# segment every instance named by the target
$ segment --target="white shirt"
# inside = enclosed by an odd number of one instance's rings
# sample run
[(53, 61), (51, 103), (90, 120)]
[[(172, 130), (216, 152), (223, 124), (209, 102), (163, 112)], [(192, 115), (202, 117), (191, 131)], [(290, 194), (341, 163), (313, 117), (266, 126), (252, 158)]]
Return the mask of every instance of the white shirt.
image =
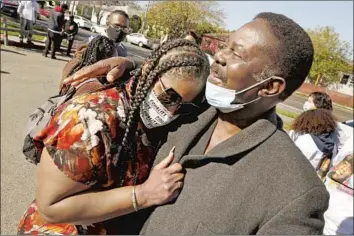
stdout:
[(315, 169), (318, 167), (323, 157), (323, 152), (319, 150), (316, 144), (310, 134), (304, 134), (300, 135), (295, 132), (296, 131), (291, 130), (289, 133), (290, 138), (291, 138), (304, 155), (310, 162)]
[(33, 21), (36, 21), (37, 13), (37, 1), (35, 0), (31, 0), (33, 1), (20, 1), (17, 11), (19, 15), (25, 19)]

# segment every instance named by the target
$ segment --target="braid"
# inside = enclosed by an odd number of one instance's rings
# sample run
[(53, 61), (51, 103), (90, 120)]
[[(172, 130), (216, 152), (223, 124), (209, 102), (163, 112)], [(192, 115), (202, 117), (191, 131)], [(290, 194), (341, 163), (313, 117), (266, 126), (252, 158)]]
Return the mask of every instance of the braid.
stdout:
[(113, 55), (114, 45), (113, 41), (108, 38), (104, 36), (98, 36), (94, 38), (93, 38), (91, 42), (89, 43), (88, 47), (84, 52), (81, 58), (80, 57), (80, 62), (72, 68), (68, 75), (69, 76), (73, 74), (82, 68), (93, 64), (103, 59), (109, 58)]
[[(132, 88), (131, 106), (126, 119), (127, 120), (126, 127), (122, 142), (122, 150), (121, 155), (128, 156), (135, 162), (136, 154), (129, 151), (135, 151), (135, 149), (130, 146), (137, 142), (134, 139), (137, 129), (137, 125), (139, 118), (140, 105), (145, 99), (152, 86), (163, 73), (173, 73), (173, 71), (177, 72), (179, 69), (183, 73), (187, 70), (193, 71), (197, 75), (193, 77), (206, 79), (209, 72), (209, 63), (207, 58), (197, 45), (188, 40), (178, 39), (179, 40), (168, 41), (162, 44), (150, 54), (152, 55), (145, 61), (148, 63), (143, 74), (142, 71), (143, 65), (138, 68), (135, 73)], [(134, 176), (136, 176), (136, 167), (134, 170)], [(168, 56), (171, 51), (176, 52)], [(126, 158), (119, 158), (121, 161)], [(123, 171), (121, 176), (125, 176)]]

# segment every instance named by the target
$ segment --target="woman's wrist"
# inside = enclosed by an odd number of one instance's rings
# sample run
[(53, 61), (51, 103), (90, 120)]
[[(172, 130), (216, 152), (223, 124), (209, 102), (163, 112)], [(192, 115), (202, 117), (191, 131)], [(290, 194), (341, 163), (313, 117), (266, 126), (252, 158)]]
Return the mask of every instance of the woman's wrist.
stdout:
[(142, 185), (136, 185), (135, 188), (136, 202), (138, 206), (139, 209), (143, 209), (152, 206), (148, 201), (148, 197), (147, 199), (146, 194)]

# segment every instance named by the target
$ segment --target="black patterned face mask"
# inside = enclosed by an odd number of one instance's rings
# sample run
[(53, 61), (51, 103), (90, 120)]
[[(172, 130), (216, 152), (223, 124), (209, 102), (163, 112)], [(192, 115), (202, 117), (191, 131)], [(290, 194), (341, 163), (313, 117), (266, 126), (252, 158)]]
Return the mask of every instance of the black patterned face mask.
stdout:
[(107, 37), (114, 41), (114, 43), (118, 43), (123, 41), (125, 38), (127, 34), (123, 28), (119, 27), (113, 27), (109, 25), (107, 28), (106, 33), (107, 31)]

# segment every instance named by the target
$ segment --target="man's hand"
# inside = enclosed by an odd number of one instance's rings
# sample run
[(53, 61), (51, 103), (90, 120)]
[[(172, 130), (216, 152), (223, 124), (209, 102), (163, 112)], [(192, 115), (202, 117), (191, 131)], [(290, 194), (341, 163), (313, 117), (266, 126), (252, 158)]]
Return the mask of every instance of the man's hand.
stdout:
[(120, 57), (112, 57), (98, 62), (90, 66), (85, 67), (81, 69), (63, 81), (63, 85), (69, 85), (75, 86), (79, 84), (88, 79), (95, 78), (103, 76), (106, 76), (108, 82), (112, 83), (118, 79), (123, 75), (126, 70), (134, 69), (134, 62), (128, 58)]

